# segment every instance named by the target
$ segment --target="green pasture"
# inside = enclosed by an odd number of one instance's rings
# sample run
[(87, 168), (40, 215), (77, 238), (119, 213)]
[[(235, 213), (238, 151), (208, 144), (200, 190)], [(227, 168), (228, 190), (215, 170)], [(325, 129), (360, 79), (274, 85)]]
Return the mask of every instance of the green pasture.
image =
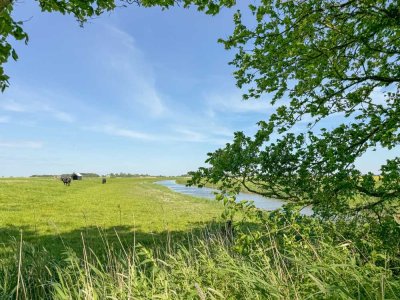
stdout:
[(191, 197), (172, 192), (167, 188), (153, 183), (160, 178), (110, 178), (105, 185), (97, 178), (74, 181), (69, 187), (52, 178), (15, 178), (0, 180), (0, 299), (210, 299), (397, 299), (400, 292), (396, 255), (396, 251), (384, 252), (372, 244), (370, 252), (360, 252), (357, 235), (351, 240), (336, 234), (337, 230), (344, 232), (346, 228), (324, 225), (312, 218), (296, 216), (290, 213), (277, 215), (266, 213), (262, 228), (243, 220), (234, 228), (233, 235), (228, 235), (220, 218), (223, 207), (219, 202)]
[(188, 235), (218, 219), (222, 210), (222, 206), (214, 201), (200, 199), (172, 192), (167, 188), (153, 183), (161, 178), (108, 178), (106, 184), (101, 184), (101, 178), (86, 178), (81, 181), (73, 181), (71, 186), (64, 186), (61, 181), (51, 178), (2, 178), (0, 182), (0, 243), (6, 250), (8, 243), (14, 240), (19, 240), (22, 232), (23, 240), (46, 249), (57, 254), (68, 246), (78, 250), (82, 245), (82, 238), (95, 249), (105, 236), (107, 240), (125, 243), (139, 243), (147, 245), (163, 243), (172, 237), (176, 240), (185, 240)]

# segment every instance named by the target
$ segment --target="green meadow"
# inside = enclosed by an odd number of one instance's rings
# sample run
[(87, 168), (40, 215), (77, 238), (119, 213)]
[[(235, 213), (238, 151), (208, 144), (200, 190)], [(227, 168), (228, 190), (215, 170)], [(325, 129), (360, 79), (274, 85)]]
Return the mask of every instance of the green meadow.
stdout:
[[(0, 180), (0, 299), (194, 299), (397, 299), (400, 291), (397, 251), (384, 251), (379, 247), (363, 249), (355, 235), (354, 242), (338, 233), (340, 223), (329, 225), (291, 211), (270, 213), (263, 212), (263, 221), (246, 220), (235, 215), (233, 232), (229, 230), (221, 216), (230, 203), (225, 201), (225, 209), (220, 202), (181, 195), (154, 183), (161, 178), (111, 178), (103, 185), (100, 178), (86, 178), (81, 181), (73, 181), (71, 186), (64, 186), (61, 181), (51, 178), (9, 178)], [(253, 211), (260, 217), (260, 211)]]
[(93, 248), (97, 248), (102, 241), (101, 236), (113, 241), (128, 243), (134, 241), (146, 245), (161, 244), (171, 237), (177, 240), (184, 240), (188, 235), (210, 223), (215, 222), (220, 215), (223, 207), (215, 201), (205, 200), (175, 193), (164, 187), (154, 183), (161, 178), (108, 178), (106, 185), (101, 183), (101, 178), (86, 178), (80, 181), (73, 181), (70, 186), (64, 186), (62, 182), (53, 178), (8, 178), (0, 180), (0, 243), (6, 248), (9, 241), (19, 240), (22, 234), (23, 240), (46, 249), (58, 256), (67, 247), (79, 250), (82, 245), (82, 237)]

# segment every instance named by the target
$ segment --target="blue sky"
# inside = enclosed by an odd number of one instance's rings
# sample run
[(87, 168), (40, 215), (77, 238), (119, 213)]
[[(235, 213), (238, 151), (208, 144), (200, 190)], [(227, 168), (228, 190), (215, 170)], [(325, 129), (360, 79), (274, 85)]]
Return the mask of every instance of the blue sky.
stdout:
[[(55, 13), (41, 13), (34, 1), (27, 3), (16, 3), (15, 18), (28, 21), (23, 25), (30, 37), (29, 44), (15, 43), (20, 59), (6, 65), (6, 71), (11, 77), (11, 85), (0, 97), (0, 176), (28, 176), (32, 174), (57, 174), (76, 171), (101, 173), (120, 172), (178, 175), (205, 165), (206, 153), (221, 147), (232, 139), (233, 131), (242, 130), (249, 134), (255, 132), (257, 121), (267, 118), (272, 111), (267, 99), (242, 102), (241, 91), (235, 87), (232, 68), (228, 64), (234, 54), (224, 50), (222, 45), (217, 43), (218, 38), (227, 36), (233, 29), (232, 10), (226, 10), (214, 17), (208, 16), (193, 9), (174, 8), (166, 11), (157, 8), (145, 9), (132, 6), (115, 11), (90, 21), (82, 29), (73, 18)], [(359, 162), (362, 170), (378, 171), (379, 164), (391, 155), (380, 150), (369, 154)]]

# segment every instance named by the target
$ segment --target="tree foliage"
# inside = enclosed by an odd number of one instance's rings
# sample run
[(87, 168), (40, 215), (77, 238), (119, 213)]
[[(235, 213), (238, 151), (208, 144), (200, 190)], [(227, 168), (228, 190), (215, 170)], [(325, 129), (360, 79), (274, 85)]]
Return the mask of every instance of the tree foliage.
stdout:
[(312, 205), (317, 214), (326, 217), (347, 213), (353, 214), (372, 213), (378, 218), (389, 216), (394, 223), (393, 216), (399, 213), (400, 201), (400, 158), (391, 159), (381, 166), (381, 174), (364, 174), (356, 168), (356, 160), (368, 151), (380, 147), (391, 150), (397, 149), (400, 141), (400, 99), (399, 95), (400, 71), (399, 59), (400, 49), (400, 2), (385, 0), (352, 0), (346, 1), (324, 0), (293, 1), (265, 0), (258, 4), (249, 6), (253, 20), (248, 27), (239, 10), (234, 16), (235, 28), (233, 34), (222, 42), (226, 49), (233, 49), (237, 51), (231, 64), (236, 67), (235, 76), (238, 87), (246, 90), (245, 99), (271, 97), (271, 103), (276, 109), (269, 119), (258, 123), (259, 129), (253, 138), (241, 132), (236, 132), (233, 142), (208, 155), (207, 163), (211, 166), (202, 168), (192, 174), (191, 184), (221, 183), (223, 190), (238, 191), (243, 188), (265, 196), (283, 199), (303, 205)]
[[(145, 7), (158, 6), (166, 9), (175, 5), (180, 5), (187, 7), (194, 4), (200, 11), (204, 11), (208, 14), (217, 14), (222, 6), (232, 6), (235, 0), (84, 0), (36, 0), (38, 4), (43, 12), (58, 12), (62, 14), (69, 14), (74, 16), (82, 26), (88, 19), (101, 15), (105, 12), (111, 11), (119, 7), (123, 7), (132, 4)], [(28, 35), (23, 29), (23, 22), (14, 20), (12, 14), (16, 0), (0, 0), (0, 90), (3, 91), (9, 86), (9, 77), (4, 70), (4, 64), (11, 58), (17, 60), (18, 56), (12, 45), (13, 40), (22, 40), (28, 44)]]

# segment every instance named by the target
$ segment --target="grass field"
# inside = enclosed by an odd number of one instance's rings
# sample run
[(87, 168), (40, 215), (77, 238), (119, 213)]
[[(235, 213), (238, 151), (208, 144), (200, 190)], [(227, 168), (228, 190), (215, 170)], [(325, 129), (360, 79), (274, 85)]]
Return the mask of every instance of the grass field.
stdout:
[(190, 197), (172, 192), (167, 188), (153, 183), (160, 178), (110, 178), (104, 186), (100, 178), (75, 181), (68, 187), (57, 180), (48, 178), (10, 178), (0, 180), (0, 299), (186, 299), (399, 299), (400, 285), (397, 267), (389, 268), (386, 262), (395, 261), (385, 253), (369, 259), (359, 255), (358, 247), (347, 239), (332, 240), (331, 235), (336, 233), (307, 217), (296, 218), (286, 217), (272, 219), (263, 225), (243, 222), (228, 236), (220, 217), (223, 207), (218, 202)]
[(110, 178), (104, 186), (99, 178), (86, 178), (81, 181), (73, 181), (71, 186), (64, 186), (61, 181), (51, 178), (9, 178), (0, 180), (0, 243), (7, 247), (8, 242), (19, 239), (22, 231), (23, 240), (39, 246), (44, 246), (51, 252), (58, 254), (67, 246), (79, 250), (82, 244), (82, 236), (95, 249), (102, 240), (99, 235), (105, 236), (109, 239), (116, 240), (118, 236), (123, 242), (128, 243), (133, 241), (148, 245), (161, 243), (172, 237), (178, 240), (185, 239), (186, 235), (192, 231), (200, 228), (218, 218), (222, 209), (221, 205), (217, 202), (195, 198), (175, 193), (160, 185), (154, 184), (160, 178)]

